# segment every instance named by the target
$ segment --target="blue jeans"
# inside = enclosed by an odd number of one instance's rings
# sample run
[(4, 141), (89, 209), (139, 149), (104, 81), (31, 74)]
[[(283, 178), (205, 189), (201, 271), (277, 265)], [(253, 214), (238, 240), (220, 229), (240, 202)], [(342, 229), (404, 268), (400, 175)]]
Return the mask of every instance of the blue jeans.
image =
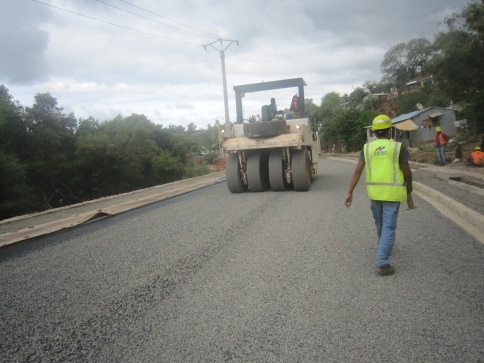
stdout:
[(400, 202), (376, 201), (371, 199), (371, 208), (375, 222), (379, 243), (376, 256), (376, 265), (379, 267), (389, 265), (391, 252), (395, 241), (395, 233), (397, 224), (397, 220)]
[(438, 160), (440, 164), (444, 164), (446, 163), (445, 146), (440, 146), (436, 147), (438, 158)]

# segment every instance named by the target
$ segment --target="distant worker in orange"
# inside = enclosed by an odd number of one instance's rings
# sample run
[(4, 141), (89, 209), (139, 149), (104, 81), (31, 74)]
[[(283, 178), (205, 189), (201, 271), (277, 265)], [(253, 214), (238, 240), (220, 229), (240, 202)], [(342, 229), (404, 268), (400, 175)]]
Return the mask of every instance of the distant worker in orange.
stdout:
[(474, 150), (471, 155), (471, 156), (468, 160), (468, 161), (472, 166), (483, 167), (484, 165), (484, 153), (479, 146), (476, 146)]
[(436, 147), (438, 159), (438, 165), (442, 166), (446, 164), (446, 160), (445, 147), (449, 139), (449, 137), (443, 133), (441, 127), (436, 127), (436, 133), (434, 137), (434, 144)]

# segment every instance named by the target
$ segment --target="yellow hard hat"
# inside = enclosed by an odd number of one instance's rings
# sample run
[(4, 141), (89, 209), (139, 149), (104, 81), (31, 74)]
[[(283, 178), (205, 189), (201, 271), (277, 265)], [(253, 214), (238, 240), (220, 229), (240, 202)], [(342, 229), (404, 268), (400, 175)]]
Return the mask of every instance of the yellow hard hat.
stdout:
[(441, 127), (436, 127), (436, 130), (437, 132), (441, 132), (442, 131)]
[(372, 129), (373, 131), (387, 129), (392, 127), (392, 122), (390, 118), (388, 116), (384, 115), (377, 115), (373, 120), (372, 125)]
[(475, 149), (477, 151), (482, 149), (478, 146), (476, 146)]

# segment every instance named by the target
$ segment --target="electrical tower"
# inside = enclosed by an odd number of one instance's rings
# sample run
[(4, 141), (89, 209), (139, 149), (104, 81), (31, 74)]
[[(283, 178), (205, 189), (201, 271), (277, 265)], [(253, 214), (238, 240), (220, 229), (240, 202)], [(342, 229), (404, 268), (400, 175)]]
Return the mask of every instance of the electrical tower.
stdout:
[[(225, 123), (228, 129), (230, 126), (228, 103), (227, 86), (226, 82), (225, 59), (225, 50), (229, 48), (232, 43), (239, 45), (238, 40), (228, 40), (220, 39), (218, 40), (206, 45), (202, 45), (207, 52), (207, 47), (211, 47), (218, 51), (220, 54), (222, 68), (223, 84), (224, 97), (225, 115)], [(220, 49), (216, 48), (213, 44), (220, 42)], [(230, 42), (225, 48), (223, 42)]]

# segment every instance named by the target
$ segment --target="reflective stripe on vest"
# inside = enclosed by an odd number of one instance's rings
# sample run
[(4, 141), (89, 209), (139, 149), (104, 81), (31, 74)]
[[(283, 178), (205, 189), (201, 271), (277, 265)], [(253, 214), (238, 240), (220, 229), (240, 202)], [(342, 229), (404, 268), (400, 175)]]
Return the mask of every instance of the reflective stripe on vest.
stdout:
[(366, 168), (366, 185), (368, 196), (371, 200), (394, 201), (402, 201), (406, 200), (407, 193), (404, 181), (403, 173), (399, 165), (399, 156), (401, 147), (401, 143), (386, 139), (379, 139), (365, 145), (364, 153)]

